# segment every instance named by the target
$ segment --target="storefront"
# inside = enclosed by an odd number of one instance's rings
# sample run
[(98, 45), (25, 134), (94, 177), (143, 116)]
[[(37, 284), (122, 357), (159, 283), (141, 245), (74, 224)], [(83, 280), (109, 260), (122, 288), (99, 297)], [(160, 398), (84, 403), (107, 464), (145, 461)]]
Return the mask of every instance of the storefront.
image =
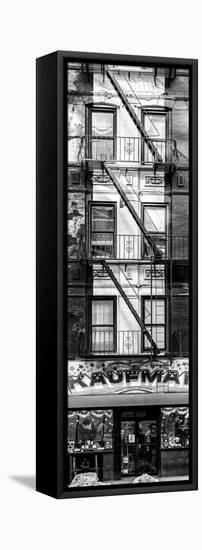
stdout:
[(78, 480), (77, 486), (82, 484), (88, 476), (91, 484), (102, 483), (131, 483), (139, 476), (146, 474), (152, 477), (154, 481), (165, 481), (171, 478), (181, 479), (188, 478), (189, 472), (189, 408), (185, 406), (179, 406), (165, 407), (154, 406), (150, 407), (131, 407), (104, 409), (81, 409), (68, 411), (68, 448), (67, 452), (69, 479), (68, 483), (74, 485), (74, 480)]

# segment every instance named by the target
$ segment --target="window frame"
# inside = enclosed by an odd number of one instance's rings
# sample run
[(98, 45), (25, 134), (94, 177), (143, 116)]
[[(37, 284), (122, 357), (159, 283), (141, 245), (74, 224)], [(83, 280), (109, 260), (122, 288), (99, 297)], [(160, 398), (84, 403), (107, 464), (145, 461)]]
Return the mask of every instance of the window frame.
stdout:
[[(88, 217), (89, 221), (88, 228), (89, 226), (88, 245), (88, 249), (89, 257), (92, 258), (96, 259), (97, 256), (93, 257), (92, 252), (92, 234), (108, 234), (113, 235), (113, 252), (111, 258), (116, 258), (117, 246), (117, 203), (112, 201), (90, 201), (88, 205)], [(92, 228), (92, 210), (94, 206), (98, 208), (99, 207), (103, 208), (108, 206), (113, 207), (114, 215), (114, 231), (93, 231)], [(97, 259), (102, 259), (101, 255)]]
[[(142, 106), (141, 109), (141, 122), (145, 129), (145, 116), (150, 115), (148, 116), (157, 115), (161, 116), (164, 115), (165, 117), (165, 139), (166, 141), (172, 139), (172, 126), (171, 109), (164, 106)], [(145, 163), (144, 143), (144, 139), (142, 137), (141, 144), (141, 163)], [(152, 141), (153, 139), (155, 143), (155, 139), (151, 136), (150, 135)], [(157, 138), (156, 138), (157, 141), (159, 139)]]
[[(88, 159), (95, 160), (97, 159), (93, 159), (92, 148), (91, 138), (93, 137), (98, 140), (103, 139), (110, 141), (114, 140), (113, 141), (113, 160), (116, 160), (117, 150), (117, 106), (113, 105), (109, 105), (101, 103), (96, 103), (98, 104), (93, 104), (87, 105), (86, 110), (86, 138), (87, 136), (86, 145), (87, 155)], [(113, 115), (113, 136), (104, 138), (100, 138), (97, 136), (93, 136), (92, 131), (92, 116), (93, 112), (98, 112), (107, 113), (111, 112)]]
[[(111, 354), (116, 353), (117, 349), (117, 296), (107, 295), (92, 295), (94, 296), (89, 296), (88, 303), (88, 345), (89, 353), (95, 355), (98, 353), (102, 354), (107, 355), (107, 352), (104, 350), (99, 350), (97, 351), (92, 349), (92, 330), (93, 326), (107, 327), (112, 326), (113, 328), (113, 348), (112, 350), (108, 350), (110, 355)], [(111, 325), (92, 325), (92, 305), (93, 301), (108, 301), (111, 300), (113, 304), (113, 324)]]
[[(102, 415), (106, 417), (106, 412), (110, 412), (112, 416), (112, 420), (111, 443), (112, 445), (109, 450), (112, 452), (114, 451), (114, 409), (109, 407), (104, 407), (100, 409), (100, 408), (95, 407), (92, 409), (93, 408), (87, 409), (78, 409), (80, 408), (74, 409), (69, 409), (68, 412), (67, 416), (72, 415), (70, 414), (75, 413), (76, 417), (75, 422), (75, 426), (73, 427), (74, 433), (74, 448), (75, 446), (79, 448), (80, 449), (76, 451), (74, 450), (69, 452), (69, 456), (76, 455), (81, 455), (82, 452), (80, 447), (81, 441), (78, 436), (79, 428), (80, 415), (85, 412), (85, 413), (89, 413), (91, 414), (95, 411), (102, 411)], [(102, 441), (106, 441), (105, 434), (105, 422), (104, 425), (104, 429), (103, 434)], [(69, 436), (69, 428), (68, 431), (68, 445), (72, 440)], [(94, 450), (94, 454), (96, 454), (97, 450), (98, 449), (92, 449)], [(71, 419), (69, 423), (69, 417), (68, 420), (68, 428), (71, 421)], [(91, 441), (96, 442), (96, 438)], [(107, 450), (102, 448), (103, 452)], [(90, 452), (87, 449), (86, 450), (86, 452)], [(86, 439), (85, 442), (87, 441)]]
[[(144, 324), (146, 328), (149, 327), (164, 327), (164, 346), (163, 348), (159, 348), (160, 352), (162, 352), (166, 351), (167, 333), (167, 315), (166, 300), (166, 296), (164, 295), (158, 295), (152, 296), (152, 300), (151, 299), (151, 295), (145, 295), (141, 297), (141, 305), (142, 319)], [(147, 300), (154, 302), (153, 301), (164, 301), (164, 316), (165, 322), (163, 323), (146, 323), (145, 320), (145, 301)], [(145, 346), (145, 336), (142, 332), (142, 351), (145, 352), (149, 352), (150, 348)], [(155, 340), (155, 339), (152, 334), (152, 338)], [(156, 342), (157, 347), (158, 347), (158, 343)]]
[[(188, 428), (188, 435), (189, 441), (188, 445), (180, 446), (180, 447), (176, 445), (165, 447), (162, 444), (162, 427), (163, 415), (163, 411), (166, 409), (170, 409), (170, 407), (167, 406), (163, 407), (161, 405), (160, 410), (160, 423), (161, 427), (160, 442), (160, 452), (172, 451), (183, 451), (188, 450), (189, 452), (190, 446), (190, 434), (189, 425)], [(179, 404), (178, 406), (174, 407), (171, 407), (171, 410), (174, 408), (175, 412), (173, 413), (176, 414), (176, 410), (178, 411), (180, 408)], [(189, 422), (190, 422), (190, 411), (189, 404), (187, 405)], [(166, 433), (168, 441), (169, 444), (169, 435)], [(180, 413), (178, 412), (177, 413), (180, 417)], [(175, 435), (174, 438), (178, 437), (180, 437)]]
[[(142, 222), (148, 235), (152, 238), (158, 237), (165, 236), (165, 255), (162, 259), (167, 258), (168, 252), (168, 204), (166, 203), (156, 203), (158, 202), (152, 203), (147, 203), (143, 202), (141, 206), (141, 214)], [(165, 210), (165, 232), (148, 232), (145, 226), (144, 216), (144, 212), (147, 207), (154, 208), (164, 208)], [(144, 241), (145, 237), (143, 235), (142, 242), (142, 249), (141, 254), (143, 260), (145, 258), (144, 253)], [(158, 243), (157, 246), (158, 248)]]

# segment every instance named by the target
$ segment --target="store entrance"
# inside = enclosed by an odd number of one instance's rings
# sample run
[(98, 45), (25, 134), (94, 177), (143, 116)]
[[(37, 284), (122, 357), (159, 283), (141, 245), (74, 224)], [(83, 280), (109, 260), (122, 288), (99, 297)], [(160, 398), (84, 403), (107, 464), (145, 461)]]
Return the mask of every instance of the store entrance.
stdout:
[(121, 422), (121, 476), (127, 476), (138, 475), (146, 473), (154, 476), (157, 472), (157, 420), (138, 420), (122, 419)]

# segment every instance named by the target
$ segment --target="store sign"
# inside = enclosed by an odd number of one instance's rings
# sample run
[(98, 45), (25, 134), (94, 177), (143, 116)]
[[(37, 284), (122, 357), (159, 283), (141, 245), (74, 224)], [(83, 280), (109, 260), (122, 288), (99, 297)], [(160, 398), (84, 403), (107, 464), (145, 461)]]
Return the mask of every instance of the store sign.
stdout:
[(189, 376), (189, 372), (188, 359), (182, 359), (178, 360), (174, 360), (171, 365), (169, 361), (154, 361), (152, 364), (148, 361), (144, 363), (120, 361), (106, 362), (101, 362), (97, 361), (93, 363), (85, 361), (84, 362), (70, 361), (68, 365), (68, 380), (69, 394), (81, 394), (85, 395), (106, 394), (146, 393), (183, 392), (188, 392)]

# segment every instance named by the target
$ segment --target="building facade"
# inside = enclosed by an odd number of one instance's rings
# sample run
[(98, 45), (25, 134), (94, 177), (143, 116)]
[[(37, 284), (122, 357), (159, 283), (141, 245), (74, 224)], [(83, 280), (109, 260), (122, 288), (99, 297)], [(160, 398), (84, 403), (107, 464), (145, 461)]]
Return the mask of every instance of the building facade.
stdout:
[(189, 70), (172, 67), (109, 66), (100, 64), (69, 63), (67, 68), (68, 96), (67, 100), (68, 128), (67, 156), (68, 162), (68, 350), (68, 426), (66, 460), (66, 484), (74, 487), (90, 484), (135, 483), (142, 475), (144, 480), (163, 481), (189, 479), (189, 216)]

